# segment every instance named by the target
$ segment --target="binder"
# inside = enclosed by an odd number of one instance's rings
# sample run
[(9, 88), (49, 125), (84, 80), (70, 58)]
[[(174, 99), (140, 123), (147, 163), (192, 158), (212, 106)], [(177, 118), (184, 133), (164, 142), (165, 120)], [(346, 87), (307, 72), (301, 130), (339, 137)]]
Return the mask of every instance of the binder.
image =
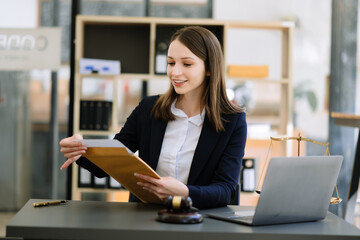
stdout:
[(108, 177), (99, 178), (92, 174), (93, 182), (93, 188), (107, 188), (107, 182)]
[(120, 189), (122, 187), (121, 184), (112, 177), (110, 176), (108, 179), (108, 187), (112, 189)]
[(112, 116), (112, 102), (108, 101), (104, 101), (103, 106), (103, 110), (101, 122), (101, 129), (104, 130), (109, 130), (110, 128)]
[(94, 121), (95, 119), (94, 127), (95, 125), (95, 130), (102, 130), (102, 123), (103, 107), (103, 101), (95, 101), (95, 114)]
[(80, 130), (109, 130), (111, 124), (112, 110), (112, 101), (100, 101), (81, 100), (80, 103), (80, 127), (79, 125)]
[(88, 101), (82, 100), (80, 102), (80, 124), (79, 129), (82, 130), (87, 130), (88, 128), (88, 117), (89, 105)]
[(78, 170), (78, 176), (79, 174), (78, 181), (78, 187), (92, 187), (92, 174), (87, 170), (83, 168), (79, 167)]
[[(144, 189), (136, 183), (142, 180), (134, 176), (134, 173), (138, 173), (160, 179), (160, 176), (147, 164), (141, 159), (133, 153), (117, 140), (94, 140), (88, 139), (86, 140), (81, 140), (87, 147), (87, 151), (83, 156), (92, 162), (121, 184), (125, 188), (138, 198), (145, 203), (163, 203), (156, 195)], [(103, 147), (109, 145), (113, 145), (118, 144), (122, 147)], [(96, 144), (91, 145), (94, 141)]]
[(89, 103), (88, 112), (87, 110), (88, 115), (87, 113), (88, 130), (94, 130), (95, 128), (95, 120), (96, 114), (95, 101), (88, 101)]

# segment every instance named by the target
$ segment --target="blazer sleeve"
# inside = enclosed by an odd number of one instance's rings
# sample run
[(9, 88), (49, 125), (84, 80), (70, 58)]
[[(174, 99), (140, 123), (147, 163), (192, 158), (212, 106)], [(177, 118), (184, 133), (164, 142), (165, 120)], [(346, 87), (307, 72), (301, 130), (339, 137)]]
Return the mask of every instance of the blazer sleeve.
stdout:
[[(187, 185), (189, 189), (189, 195), (193, 201), (193, 205), (198, 208), (210, 208), (224, 206), (228, 205), (235, 194), (236, 185), (239, 183), (239, 178), (242, 159), (243, 158), (247, 135), (247, 127), (245, 113), (236, 114), (237, 118), (231, 124), (230, 131), (231, 133), (228, 137), (226, 132), (224, 134), (228, 140), (221, 154), (215, 171), (211, 177), (209, 184), (205, 185), (201, 184), (197, 185)], [(224, 138), (219, 138), (223, 141), (224, 141)]]

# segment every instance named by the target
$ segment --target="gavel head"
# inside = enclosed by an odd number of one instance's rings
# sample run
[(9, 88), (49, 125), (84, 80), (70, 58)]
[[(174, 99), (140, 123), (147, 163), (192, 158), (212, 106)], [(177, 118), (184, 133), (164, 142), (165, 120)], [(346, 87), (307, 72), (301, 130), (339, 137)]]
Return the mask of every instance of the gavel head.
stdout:
[(170, 196), (166, 199), (165, 200), (165, 205), (168, 210), (168, 211), (179, 212), (189, 212), (189, 211), (192, 206), (192, 201), (190, 197), (176, 196)]

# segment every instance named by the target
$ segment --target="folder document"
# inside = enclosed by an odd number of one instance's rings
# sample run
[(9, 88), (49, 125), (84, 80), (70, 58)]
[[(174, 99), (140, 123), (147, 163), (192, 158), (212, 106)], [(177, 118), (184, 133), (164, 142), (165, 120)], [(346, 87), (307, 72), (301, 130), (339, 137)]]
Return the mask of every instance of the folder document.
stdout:
[(159, 179), (160, 177), (154, 170), (141, 159), (129, 150), (119, 140), (95, 139), (87, 139), (85, 140), (79, 140), (87, 147), (87, 151), (83, 156), (96, 165), (117, 181), (124, 187), (143, 202), (146, 203), (162, 203), (162, 201), (154, 194), (144, 189), (136, 183), (142, 180), (134, 176), (134, 173), (138, 173)]

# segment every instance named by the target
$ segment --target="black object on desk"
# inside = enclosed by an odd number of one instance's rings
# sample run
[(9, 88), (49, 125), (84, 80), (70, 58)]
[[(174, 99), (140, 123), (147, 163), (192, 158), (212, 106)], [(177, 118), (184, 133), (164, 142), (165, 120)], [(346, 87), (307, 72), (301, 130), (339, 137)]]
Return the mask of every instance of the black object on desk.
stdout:
[(192, 201), (190, 197), (174, 196), (169, 196), (165, 201), (166, 209), (161, 209), (158, 213), (157, 220), (162, 222), (171, 223), (182, 223), (187, 224), (200, 223), (203, 221), (203, 217), (196, 208), (192, 207)]

